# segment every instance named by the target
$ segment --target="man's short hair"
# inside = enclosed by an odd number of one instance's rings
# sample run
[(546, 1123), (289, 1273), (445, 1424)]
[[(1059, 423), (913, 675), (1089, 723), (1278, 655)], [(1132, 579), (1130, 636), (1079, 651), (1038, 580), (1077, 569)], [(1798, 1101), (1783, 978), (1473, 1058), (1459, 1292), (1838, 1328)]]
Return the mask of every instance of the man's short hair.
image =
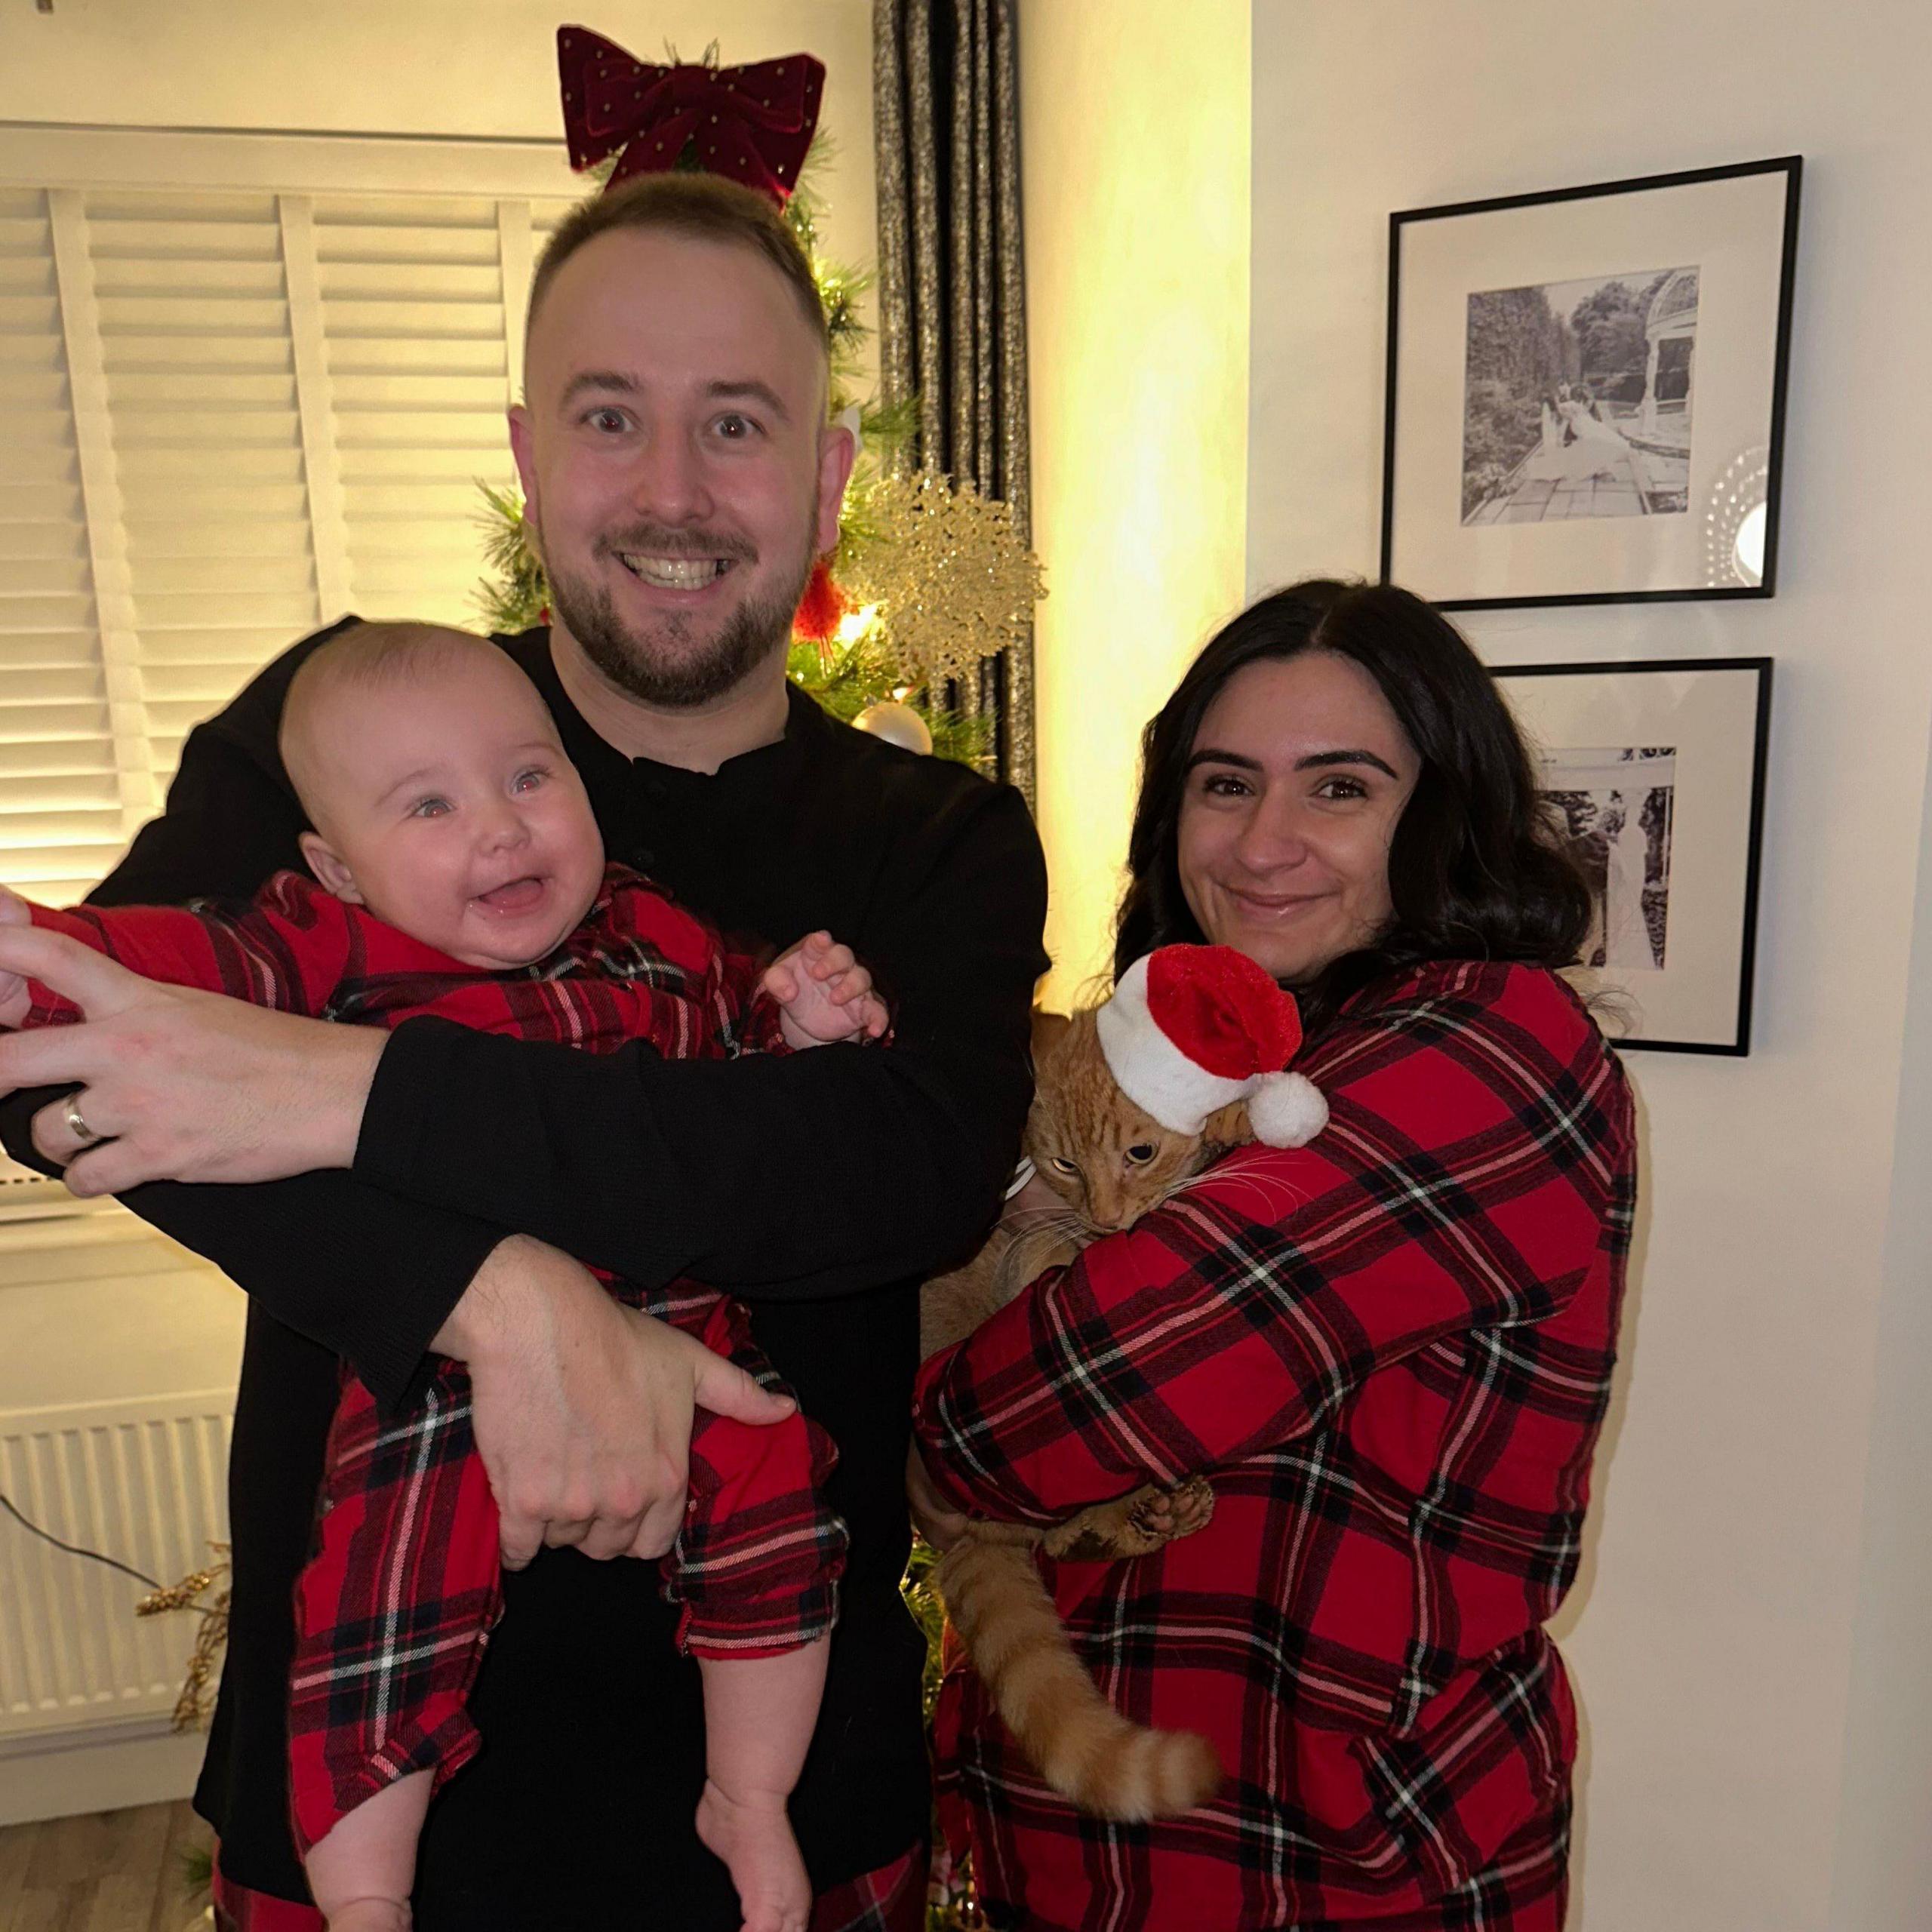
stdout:
[(694, 239), (748, 247), (770, 262), (785, 278), (821, 349), (829, 356), (830, 341), (826, 318), (810, 261), (781, 212), (768, 198), (718, 175), (682, 171), (638, 176), (575, 207), (553, 232), (537, 263), (531, 287), (526, 321), (526, 341), (550, 284), (569, 258), (598, 235), (618, 230), (661, 231)]

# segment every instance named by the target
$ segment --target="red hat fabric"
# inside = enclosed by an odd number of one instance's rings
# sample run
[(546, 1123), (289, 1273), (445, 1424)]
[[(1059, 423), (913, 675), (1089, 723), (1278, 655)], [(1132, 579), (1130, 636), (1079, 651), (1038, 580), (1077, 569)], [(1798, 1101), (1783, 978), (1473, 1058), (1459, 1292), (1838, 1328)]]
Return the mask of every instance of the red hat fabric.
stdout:
[(1247, 1101), (1251, 1124), (1258, 1137), (1278, 1147), (1303, 1145), (1327, 1123), (1326, 1102), (1306, 1077), (1281, 1070), (1301, 1044), (1302, 1030), (1296, 1001), (1254, 960), (1229, 947), (1177, 946), (1160, 949), (1130, 967), (1095, 1018), (1103, 1053), (1121, 1091), (1152, 1118), (1174, 1131), (1198, 1134), (1210, 1115), (1238, 1100)]

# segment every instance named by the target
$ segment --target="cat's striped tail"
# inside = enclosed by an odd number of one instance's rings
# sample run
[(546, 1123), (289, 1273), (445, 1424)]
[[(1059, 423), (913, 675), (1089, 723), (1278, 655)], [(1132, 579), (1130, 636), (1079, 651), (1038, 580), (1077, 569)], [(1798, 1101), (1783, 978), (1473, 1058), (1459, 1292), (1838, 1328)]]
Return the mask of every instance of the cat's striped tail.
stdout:
[(970, 1657), (1006, 1727), (1051, 1789), (1091, 1815), (1126, 1823), (1177, 1816), (1205, 1802), (1222, 1782), (1223, 1768), (1213, 1743), (1196, 1733), (1149, 1728), (1124, 1718), (1107, 1703), (1080, 1659), (1032, 1561), (1030, 1543), (1004, 1540), (1023, 1534), (1009, 1526), (975, 1524), (938, 1563), (933, 1579)]

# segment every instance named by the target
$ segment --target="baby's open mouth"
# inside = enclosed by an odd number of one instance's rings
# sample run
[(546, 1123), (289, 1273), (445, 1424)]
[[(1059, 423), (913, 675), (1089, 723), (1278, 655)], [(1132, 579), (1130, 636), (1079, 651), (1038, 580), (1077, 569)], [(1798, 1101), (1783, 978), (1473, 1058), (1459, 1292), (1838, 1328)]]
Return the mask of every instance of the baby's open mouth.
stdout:
[(514, 912), (528, 909), (540, 898), (545, 889), (545, 881), (533, 875), (511, 881), (477, 897), (479, 903), (496, 910)]

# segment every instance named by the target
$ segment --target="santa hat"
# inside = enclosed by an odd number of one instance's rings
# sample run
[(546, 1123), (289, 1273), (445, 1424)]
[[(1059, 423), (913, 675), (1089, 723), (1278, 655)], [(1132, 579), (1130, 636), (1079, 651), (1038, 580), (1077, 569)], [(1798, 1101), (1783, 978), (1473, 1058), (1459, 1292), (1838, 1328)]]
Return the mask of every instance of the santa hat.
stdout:
[(1326, 1100), (1306, 1076), (1283, 1071), (1301, 1043), (1302, 1031), (1297, 1003), (1257, 962), (1231, 947), (1176, 945), (1163, 947), (1137, 961), (1121, 976), (1112, 998), (1096, 1014), (1100, 1047), (1116, 1082), (1130, 1100), (1166, 1128), (1184, 1134), (1198, 1134), (1211, 1114), (1238, 1100), (1247, 1100), (1251, 1124), (1259, 1140), (1277, 1147), (1300, 1146), (1319, 1134), (1328, 1118)]

